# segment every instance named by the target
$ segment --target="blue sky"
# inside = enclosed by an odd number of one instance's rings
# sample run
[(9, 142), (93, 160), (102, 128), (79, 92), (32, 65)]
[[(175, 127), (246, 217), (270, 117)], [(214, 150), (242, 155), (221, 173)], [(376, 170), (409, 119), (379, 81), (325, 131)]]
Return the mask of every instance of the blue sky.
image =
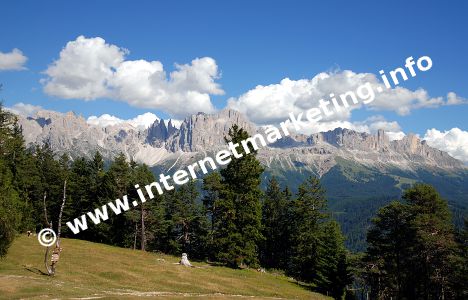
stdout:
[[(28, 58), (24, 71), (0, 71), (0, 81), (4, 86), (1, 97), (7, 107), (19, 102), (40, 106), (46, 109), (64, 112), (72, 110), (86, 117), (107, 113), (125, 119), (150, 111), (162, 117), (172, 115), (164, 107), (140, 108), (125, 102), (99, 97), (95, 100), (69, 99), (46, 93), (40, 80), (49, 77), (43, 72), (55, 61), (66, 44), (82, 35), (87, 38), (101, 37), (107, 44), (129, 49), (126, 60), (161, 61), (167, 74), (174, 70), (174, 64), (190, 64), (194, 58), (209, 57), (214, 59), (221, 77), (215, 81), (223, 91), (223, 95), (209, 94), (210, 101), (218, 109), (225, 107), (228, 98), (240, 96), (260, 85), (278, 84), (285, 77), (293, 80), (310, 79), (321, 72), (338, 72), (342, 70), (351, 70), (356, 73), (377, 73), (381, 69), (389, 70), (403, 65), (406, 57), (430, 56), (434, 64), (432, 69), (400, 85), (412, 91), (422, 87), (432, 97), (446, 97), (450, 91), (462, 98), (468, 98), (468, 38), (468, 2), (455, 1), (448, 5), (439, 1), (394, 1), (380, 4), (375, 1), (232, 1), (174, 1), (165, 3), (152, 1), (10, 1), (2, 3), (2, 16), (0, 20), (0, 52), (7, 53), (16, 47)], [(360, 122), (377, 114), (389, 122), (396, 121), (403, 132), (415, 132), (422, 135), (431, 127), (444, 132), (456, 127), (467, 131), (468, 105), (454, 105), (413, 109), (409, 115), (402, 116), (391, 110), (370, 111), (365, 108), (353, 111), (348, 121)]]

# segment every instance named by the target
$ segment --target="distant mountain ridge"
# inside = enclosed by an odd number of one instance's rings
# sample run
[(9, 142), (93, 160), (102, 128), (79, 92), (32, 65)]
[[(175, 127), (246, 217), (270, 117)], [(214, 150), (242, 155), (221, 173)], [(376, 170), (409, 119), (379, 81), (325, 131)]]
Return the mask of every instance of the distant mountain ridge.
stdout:
[[(153, 166), (165, 161), (178, 160), (185, 161), (195, 155), (214, 151), (225, 146), (224, 138), (233, 124), (237, 124), (252, 134), (264, 131), (247, 120), (242, 114), (234, 110), (225, 109), (215, 114), (197, 113), (186, 118), (178, 128), (171, 121), (157, 120), (148, 128), (140, 129), (125, 123), (103, 127), (88, 124), (84, 118), (71, 112), (64, 114), (43, 110), (28, 118), (20, 116), (19, 120), (24, 132), (26, 143), (30, 145), (48, 142), (57, 153), (70, 153), (72, 157), (81, 156), (90, 157), (97, 149), (109, 160), (121, 151), (130, 159)], [(406, 170), (413, 170), (423, 167), (447, 169), (465, 169), (464, 164), (446, 153), (431, 147), (411, 133), (401, 140), (390, 141), (384, 131), (380, 130), (375, 134), (362, 133), (347, 129), (337, 128), (335, 130), (308, 135), (294, 133), (259, 151), (259, 159), (267, 166), (277, 163), (286, 169), (295, 169), (299, 165), (321, 176), (330, 170), (336, 163), (335, 157), (358, 161), (358, 163), (383, 169), (388, 168), (398, 168)]]

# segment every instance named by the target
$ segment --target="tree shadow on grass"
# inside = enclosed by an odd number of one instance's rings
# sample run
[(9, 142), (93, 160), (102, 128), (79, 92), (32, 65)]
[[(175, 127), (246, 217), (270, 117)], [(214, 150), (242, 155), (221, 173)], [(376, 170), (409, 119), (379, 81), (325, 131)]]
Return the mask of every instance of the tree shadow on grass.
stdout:
[(29, 267), (25, 265), (21, 265), (25, 268), (24, 269), (28, 271), (36, 274), (39, 275), (49, 276), (48, 274), (37, 268), (33, 267)]
[(316, 287), (310, 284), (298, 281), (294, 279), (290, 281), (300, 287), (309, 291), (318, 293), (319, 292)]

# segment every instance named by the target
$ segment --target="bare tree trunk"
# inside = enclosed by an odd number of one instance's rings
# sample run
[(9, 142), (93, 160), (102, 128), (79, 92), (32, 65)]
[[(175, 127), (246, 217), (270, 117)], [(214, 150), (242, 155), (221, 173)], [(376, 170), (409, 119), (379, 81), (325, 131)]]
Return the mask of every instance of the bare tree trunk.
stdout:
[[(50, 248), (51, 247), (47, 247), (44, 258), (44, 263), (49, 276), (53, 276), (55, 273), (56, 266), (58, 262), (60, 253), (63, 250), (60, 246), (61, 222), (61, 220), (66, 199), (66, 186), (67, 182), (65, 179), (63, 190), (63, 198), (59, 214), (57, 233), (57, 239), (55, 248), (52, 253), (51, 262), (50, 266), (48, 263), (48, 259)], [(44, 204), (44, 208), (45, 220), (50, 229), (52, 229), (52, 222), (48, 222), (46, 202), (46, 193), (44, 193), (44, 198), (43, 202)]]
[(50, 225), (48, 221), (47, 211), (46, 202), (47, 192), (44, 192), (43, 200), (44, 212), (46, 225), (50, 228), (51, 227), (51, 223)]
[(145, 212), (142, 204), (140, 207), (141, 207), (141, 250), (144, 251), (145, 251), (146, 242), (145, 225), (144, 220), (145, 216)]
[[(46, 225), (48, 228), (52, 228), (52, 224), (48, 221), (47, 211), (46, 200), (47, 194), (48, 193), (44, 192), (43, 202), (44, 210), (44, 214)], [(47, 271), (48, 275), (52, 275), (52, 271), (48, 263), (48, 258), (50, 249), (49, 245), (46, 249), (44, 257), (44, 264)]]
[(61, 221), (64, 207), (66, 199), (66, 190), (67, 180), (64, 181), (63, 193), (63, 197), (61, 206), (59, 214), (58, 224), (57, 233), (57, 239), (56, 246), (53, 252), (52, 257), (52, 261), (51, 265), (52, 275), (56, 274), (55, 273), (56, 266), (58, 262), (61, 250), (63, 249), (60, 246), (61, 225)]
[(67, 180), (64, 181), (63, 193), (63, 197), (60, 211), (59, 216), (58, 222), (57, 237), (57, 246), (60, 246), (61, 225), (61, 221), (64, 207), (66, 199), (66, 192)]
[(133, 250), (136, 250), (137, 237), (138, 229), (138, 222), (135, 222), (135, 228), (134, 237), (134, 241)]

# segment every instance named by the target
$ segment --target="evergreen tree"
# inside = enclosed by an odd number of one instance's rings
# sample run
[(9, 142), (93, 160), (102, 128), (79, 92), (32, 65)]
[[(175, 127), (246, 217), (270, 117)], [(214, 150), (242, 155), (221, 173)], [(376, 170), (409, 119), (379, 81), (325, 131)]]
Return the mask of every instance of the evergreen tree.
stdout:
[(232, 216), (234, 216), (234, 204), (228, 199), (221, 199), (222, 195), (225, 195), (225, 188), (222, 182), (222, 178), (219, 172), (214, 172), (207, 175), (203, 180), (203, 189), (205, 193), (203, 200), (204, 209), (210, 223), (209, 228), (207, 242), (209, 246), (207, 255), (212, 259), (225, 261), (230, 258), (227, 255), (225, 260), (224, 257), (224, 253), (228, 253), (230, 248), (234, 247), (233, 240), (228, 238), (231, 235), (233, 235), (236, 229)]
[(264, 199), (262, 210), (262, 214), (263, 236), (266, 238), (262, 244), (261, 253), (261, 261), (264, 266), (269, 268), (286, 269), (289, 257), (289, 247), (285, 246), (290, 244), (290, 225), (291, 219), (290, 202), (289, 204), (290, 197), (289, 190), (285, 189), (284, 191), (281, 190), (278, 181), (274, 177), (269, 180)]
[[(220, 171), (222, 177), (221, 184), (216, 187), (211, 187), (218, 193), (219, 197), (214, 204), (213, 219), (213, 245), (215, 246), (214, 253), (215, 258), (231, 266), (236, 266), (247, 265), (254, 266), (258, 264), (258, 246), (262, 239), (261, 226), (261, 204), (260, 200), (262, 193), (259, 187), (263, 168), (260, 163), (256, 158), (256, 152), (250, 143), (248, 155), (244, 149), (237, 148), (242, 157), (237, 159), (233, 158), (226, 168)], [(249, 138), (249, 134), (244, 130), (233, 124), (229, 131), (229, 137), (225, 138), (226, 142), (231, 142), (234, 144), (239, 144)]]
[(411, 227), (412, 214), (409, 206), (395, 201), (380, 209), (376, 217), (372, 221), (373, 225), (369, 231), (367, 237), (368, 246), (367, 255), (365, 259), (368, 271), (366, 275), (369, 282), (372, 288), (372, 297), (378, 299), (382, 298), (395, 297), (398, 299), (404, 295), (407, 288), (407, 281), (408, 269), (411, 259), (413, 233)]
[[(56, 230), (58, 225), (54, 221), (58, 219), (63, 193), (63, 186), (64, 180), (63, 176), (64, 172), (62, 172), (59, 162), (54, 158), (55, 156), (48, 142), (41, 146), (43, 147), (36, 147), (36, 163), (40, 178), (40, 191), (35, 191), (37, 196), (36, 202), (38, 207), (37, 211), (40, 211), (39, 207), (43, 209), (43, 196), (46, 195), (46, 204), (49, 217), (53, 224), (54, 230)], [(38, 225), (43, 227), (46, 226), (43, 213), (40, 213), (38, 220)]]
[(18, 161), (18, 157), (23, 149), (21, 133), (18, 137), (16, 121), (13, 115), (3, 109), (1, 102), (0, 105), (0, 257), (4, 257), (17, 232), (21, 228), (22, 208), (17, 189), (18, 185), (14, 183), (17, 176), (17, 170), (14, 163)]
[[(101, 159), (100, 154), (96, 153), (92, 161), (83, 157), (74, 160), (68, 172), (68, 195), (69, 199), (64, 211), (64, 215), (69, 219), (75, 218), (84, 213), (98, 208), (107, 203), (110, 199), (104, 197), (102, 189), (105, 174), (102, 166), (96, 166), (95, 158)], [(78, 235), (72, 235), (65, 226), (64, 234), (68, 233), (71, 237), (84, 239), (97, 242), (106, 243), (111, 243), (113, 234), (109, 232), (110, 230), (110, 224), (107, 222), (101, 222), (100, 224), (91, 226), (85, 231), (80, 232)]]
[[(87, 161), (87, 165), (88, 175), (87, 184), (89, 184), (86, 189), (88, 192), (88, 199), (94, 199), (90, 201), (92, 202), (94, 208), (104, 205), (111, 200), (106, 197), (104, 186), (105, 184), (106, 172), (104, 168), (104, 161), (101, 154), (98, 150), (94, 155), (92, 159)], [(99, 229), (95, 237), (94, 237), (96, 241), (103, 242), (109, 242), (109, 232), (110, 228), (107, 222), (98, 225)]]
[(325, 212), (326, 206), (325, 191), (321, 186), (318, 178), (314, 177), (310, 177), (304, 183), (299, 186), (297, 198), (294, 202), (294, 211), (292, 241), (292, 252), (289, 269), (289, 273), (298, 279), (307, 282), (315, 283), (324, 279), (319, 278), (320, 274), (317, 272), (319, 264), (321, 230), (320, 225), (328, 216)]
[(12, 184), (12, 175), (9, 169), (4, 162), (2, 158), (0, 158), (0, 257), (5, 256), (9, 247), (11, 244), (18, 230), (21, 219), (21, 206), (18, 195)]
[[(108, 202), (118, 199), (122, 200), (123, 196), (128, 195), (130, 191), (134, 192), (134, 186), (131, 186), (131, 169), (129, 163), (128, 163), (124, 154), (120, 153), (111, 164), (103, 179), (103, 185), (102, 190), (104, 197)], [(110, 232), (117, 232), (120, 234), (110, 236), (110, 244), (131, 248), (134, 244), (135, 224), (131, 217), (126, 214), (120, 214), (109, 219)], [(130, 203), (132, 202), (131, 197), (128, 197)]]
[(332, 220), (323, 224), (322, 229), (322, 234), (321, 243), (319, 249), (319, 259), (317, 271), (318, 275), (317, 286), (319, 291), (332, 297), (335, 299), (342, 299), (344, 295), (346, 286), (352, 281), (347, 259), (347, 253), (344, 244), (344, 238), (339, 225), (336, 221)]
[[(155, 198), (154, 198), (145, 204), (146, 209), (145, 228), (147, 229), (146, 233), (147, 245), (147, 249), (151, 251), (161, 251), (169, 253), (168, 247), (169, 241), (168, 233), (171, 223), (169, 214), (167, 214), (166, 206), (168, 202), (166, 201), (168, 197), (167, 193), (160, 195), (158, 193), (154, 193)], [(148, 181), (148, 183), (155, 181), (153, 179), (152, 181)]]
[(170, 223), (168, 234), (170, 238), (169, 242), (171, 246), (170, 252), (178, 255), (182, 252), (188, 253), (191, 258), (205, 258), (206, 249), (208, 226), (207, 220), (201, 205), (198, 201), (199, 194), (194, 180), (178, 188), (175, 192), (169, 193), (167, 205), (167, 213)]
[(216, 205), (219, 201), (220, 191), (223, 189), (222, 184), (222, 178), (219, 172), (213, 172), (204, 177), (203, 182), (203, 186), (204, 196), (202, 201), (205, 211), (205, 213), (208, 217), (210, 223), (209, 230), (209, 240), (212, 245), (213, 239), (213, 234), (215, 227), (215, 212), (217, 209)]
[(464, 218), (464, 227), (460, 231), (457, 236), (457, 241), (458, 251), (457, 255), (453, 257), (451, 262), (454, 266), (455, 270), (450, 285), (454, 292), (454, 299), (468, 299), (468, 218)]
[(448, 283), (453, 270), (450, 258), (454, 255), (456, 246), (450, 212), (447, 203), (432, 186), (425, 184), (417, 184), (405, 192), (403, 198), (411, 206), (413, 215), (412, 226), (414, 233), (414, 272), (420, 276), (413, 276), (412, 283), (416, 289), (416, 297), (436, 299), (448, 297), (452, 291), (448, 291)]
[[(125, 215), (132, 220), (135, 224), (136, 229), (134, 233), (134, 248), (136, 248), (136, 238), (139, 237), (139, 248), (144, 251), (146, 248), (148, 238), (152, 238), (148, 232), (148, 228), (150, 228), (150, 224), (148, 223), (149, 215), (152, 213), (148, 206), (148, 202), (142, 202), (139, 197), (136, 191), (135, 186), (131, 187), (128, 195), (130, 199), (138, 199), (139, 206), (139, 210), (133, 210)], [(143, 187), (145, 184), (149, 184), (155, 180), (154, 176), (146, 164), (139, 165), (133, 162), (130, 163), (131, 169), (131, 182), (134, 184), (138, 184), (139, 187)], [(145, 201), (150, 201), (150, 200), (145, 198)]]
[(456, 291), (450, 283), (454, 281), (455, 272), (454, 259), (456, 248), (450, 214), (446, 203), (432, 186), (425, 184), (417, 184), (403, 193), (403, 198), (406, 203), (393, 202), (380, 210), (368, 233), (368, 242), (369, 246), (364, 260), (367, 266), (366, 279), (371, 288), (372, 297), (378, 299), (386, 299), (392, 297), (398, 299), (432, 299), (455, 298)]

